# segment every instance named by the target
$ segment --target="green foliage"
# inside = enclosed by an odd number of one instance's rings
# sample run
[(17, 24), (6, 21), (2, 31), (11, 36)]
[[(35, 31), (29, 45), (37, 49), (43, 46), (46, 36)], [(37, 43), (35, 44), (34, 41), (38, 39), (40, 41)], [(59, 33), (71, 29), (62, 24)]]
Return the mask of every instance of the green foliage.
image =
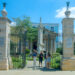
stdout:
[(37, 40), (38, 29), (37, 28), (33, 28), (32, 25), (31, 20), (30, 22), (30, 17), (23, 16), (25, 17), (23, 19), (17, 18), (13, 20), (16, 22), (16, 26), (12, 27), (11, 30), (11, 34), (16, 33), (17, 35), (18, 33), (20, 38), (24, 36), (23, 34), (26, 28), (27, 32), (27, 39), (31, 41), (35, 40), (36, 38)]
[(60, 53), (55, 53), (51, 56), (56, 57), (60, 55)]
[[(27, 55), (26, 60), (29, 61), (33, 61), (33, 58), (32, 57), (28, 57)], [(38, 61), (39, 59), (37, 56), (36, 60)]]
[(16, 26), (12, 27), (13, 28), (11, 32), (12, 33), (20, 34), (19, 35), (19, 37), (22, 37), (25, 30), (26, 28), (26, 30), (30, 29), (31, 25), (31, 22), (29, 17), (24, 16), (24, 18), (22, 19), (18, 18), (14, 18), (15, 23), (16, 21)]
[(28, 29), (27, 34), (27, 39), (31, 41), (36, 40), (38, 35), (38, 29), (36, 28), (30, 27), (32, 28)]
[(21, 56), (17, 57), (12, 56), (13, 68), (22, 68), (23, 61)]
[(62, 56), (63, 52), (63, 48), (57, 48), (56, 52), (61, 54)]
[[(23, 16), (25, 17), (23, 19), (17, 18), (16, 19), (14, 18), (15, 23), (16, 21), (16, 26), (12, 26), (11, 29), (11, 34), (13, 34), (17, 35), (18, 39), (19, 38), (21, 44), (22, 42), (24, 46), (25, 44), (25, 40), (26, 40), (30, 42), (34, 42), (32, 41), (37, 40), (38, 30), (37, 28), (33, 28), (32, 25), (31, 20), (30, 22), (30, 17)], [(20, 43), (19, 48), (21, 48), (22, 44), (21, 45)], [(25, 34), (25, 30), (27, 30), (27, 32)], [(27, 50), (27, 53), (29, 53), (29, 50)], [(15, 37), (16, 37), (16, 36), (15, 35)], [(25, 38), (26, 38), (27, 39), (25, 39)], [(17, 43), (18, 43), (18, 42), (17, 41)]]
[(11, 34), (15, 34), (18, 35), (18, 36), (21, 40), (21, 42), (25, 42), (23, 41), (24, 39), (24, 35), (25, 37), (24, 33), (26, 29), (27, 31), (26, 36), (26, 40), (31, 41), (29, 42), (34, 42), (32, 41), (37, 40), (38, 32), (38, 28), (34, 27), (36, 28), (32, 27), (32, 24), (29, 17), (24, 16), (24, 18), (23, 19), (17, 18), (13, 20), (16, 22), (16, 26), (11, 27)]
[(61, 55), (59, 55), (55, 54), (57, 55), (52, 58), (51, 59), (51, 67), (57, 69), (61, 68), (60, 67)]
[(16, 49), (16, 43), (15, 43), (12, 41), (10, 41), (10, 54), (14, 54)]
[(31, 52), (30, 51), (29, 49), (26, 49), (26, 53), (27, 55)]

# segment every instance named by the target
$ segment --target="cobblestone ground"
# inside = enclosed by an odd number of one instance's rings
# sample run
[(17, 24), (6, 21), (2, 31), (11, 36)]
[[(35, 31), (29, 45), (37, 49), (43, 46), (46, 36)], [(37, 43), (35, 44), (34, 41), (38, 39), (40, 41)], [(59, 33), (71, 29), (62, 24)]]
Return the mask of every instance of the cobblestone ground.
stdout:
[[(63, 71), (52, 69), (48, 70), (43, 67), (41, 68), (39, 68), (39, 64), (37, 60), (37, 65), (36, 70), (33, 70), (33, 62), (31, 61), (26, 62), (28, 63), (26, 67), (27, 68), (21, 69), (12, 70), (4, 71), (0, 71), (0, 75), (75, 75), (75, 71)], [(43, 65), (44, 67), (44, 63), (43, 61)]]

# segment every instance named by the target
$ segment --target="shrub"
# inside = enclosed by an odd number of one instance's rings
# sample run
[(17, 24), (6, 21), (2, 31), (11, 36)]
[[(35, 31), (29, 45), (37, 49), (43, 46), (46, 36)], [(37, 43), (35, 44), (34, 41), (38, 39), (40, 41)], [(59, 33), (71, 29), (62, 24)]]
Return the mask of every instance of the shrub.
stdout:
[(63, 52), (63, 48), (57, 48), (56, 52), (61, 54), (62, 56)]
[(30, 53), (30, 49), (26, 49), (26, 54), (28, 55)]
[(57, 54), (54, 54), (53, 58), (51, 58), (51, 67), (56, 69), (59, 68), (60, 68), (61, 55)]
[(23, 61), (22, 56), (17, 56), (19, 57), (13, 56), (12, 56), (13, 68), (22, 68), (22, 65)]

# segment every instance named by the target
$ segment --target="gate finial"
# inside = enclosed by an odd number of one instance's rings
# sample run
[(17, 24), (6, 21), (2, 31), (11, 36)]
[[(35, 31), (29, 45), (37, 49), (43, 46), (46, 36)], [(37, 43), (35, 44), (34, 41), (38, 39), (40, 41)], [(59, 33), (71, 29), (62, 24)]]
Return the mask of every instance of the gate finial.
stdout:
[(69, 18), (71, 12), (69, 10), (69, 6), (70, 2), (66, 2), (67, 6), (67, 9), (65, 13), (66, 17)]
[(6, 8), (6, 2), (3, 3), (3, 8), (2, 12), (1, 12), (3, 17), (6, 17), (7, 16), (7, 12), (5, 8)]

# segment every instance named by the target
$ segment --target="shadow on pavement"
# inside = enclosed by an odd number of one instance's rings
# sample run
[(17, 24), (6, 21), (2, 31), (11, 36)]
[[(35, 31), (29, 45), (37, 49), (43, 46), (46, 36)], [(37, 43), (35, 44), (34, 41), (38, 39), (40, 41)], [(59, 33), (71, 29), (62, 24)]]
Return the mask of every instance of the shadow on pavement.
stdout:
[(62, 71), (59, 69), (48, 69), (44, 67), (45, 68), (40, 68), (41, 71)]
[[(54, 69), (50, 68), (52, 69), (46, 69), (48, 68), (36, 66), (36, 69), (34, 70), (46, 71), (61, 71), (61, 69)], [(26, 67), (29, 68), (33, 69), (33, 67)]]

